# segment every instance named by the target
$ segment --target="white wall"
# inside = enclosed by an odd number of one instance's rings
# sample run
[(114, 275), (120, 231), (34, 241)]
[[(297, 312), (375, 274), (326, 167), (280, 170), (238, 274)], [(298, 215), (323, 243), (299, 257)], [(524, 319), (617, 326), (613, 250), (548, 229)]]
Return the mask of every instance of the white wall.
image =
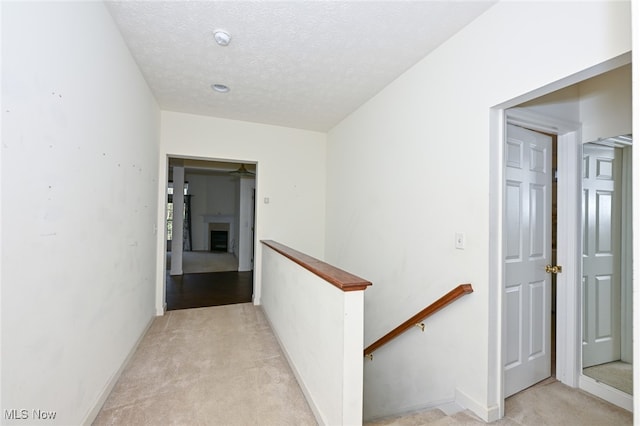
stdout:
[(271, 248), (262, 246), (262, 275), (264, 280), (263, 299), (263, 309), (320, 425), (335, 426), (339, 425), (354, 426), (362, 424), (363, 321), (363, 290), (344, 292)]
[[(189, 183), (189, 193), (193, 195), (191, 199), (192, 227), (192, 250), (209, 250), (209, 230), (208, 223), (204, 222), (204, 215), (223, 215), (234, 216), (238, 214), (237, 208), (239, 193), (239, 187), (238, 180), (229, 177), (191, 173), (187, 173), (186, 179)], [(237, 230), (232, 234), (236, 236), (236, 244), (237, 246)]]
[(213, 176), (209, 176), (207, 180), (207, 194), (206, 192), (207, 208), (205, 214), (226, 215), (232, 215), (237, 214), (237, 210), (236, 206), (238, 197), (239, 188), (238, 181), (227, 177)]
[[(624, 2), (518, 2), (502, 1), (416, 65), (333, 129), (328, 135), (327, 223), (326, 260), (375, 283), (365, 294), (365, 345), (371, 342), (458, 284), (470, 281), (476, 291), (428, 320), (426, 333), (410, 333), (377, 352), (374, 362), (365, 364), (365, 418), (426, 406), (458, 396), (484, 418), (495, 418), (499, 411), (499, 385), (495, 368), (498, 334), (496, 314), (490, 309), (489, 248), (494, 235), (489, 234), (490, 156), (490, 116), (491, 108), (630, 51), (629, 4)], [(466, 233), (466, 250), (454, 249), (454, 233)]]
[(564, 89), (553, 92), (547, 95), (522, 104), (518, 106), (532, 112), (559, 119), (581, 124), (581, 142), (590, 142), (598, 139), (632, 133), (631, 65), (628, 64), (573, 85)]
[(575, 84), (570, 86), (535, 99), (517, 106), (521, 108), (525, 108), (529, 111), (535, 113), (574, 123), (580, 123), (580, 104), (579, 99), (580, 95), (579, 84)]
[[(167, 156), (257, 163), (256, 196), (256, 225), (257, 239), (272, 239), (320, 259), (324, 252), (325, 210), (326, 135), (322, 133), (232, 120), (163, 111), (161, 117), (160, 182), (166, 181), (166, 160)], [(163, 277), (160, 273), (158, 277), (157, 308), (162, 313), (164, 302)], [(254, 277), (254, 302), (260, 303), (260, 275)], [(158, 256), (159, 266), (164, 262), (163, 237), (159, 236)], [(260, 271), (261, 247), (257, 244), (254, 268)], [(163, 208), (157, 218), (159, 225), (164, 222)], [(269, 203), (265, 205), (264, 198), (269, 198)], [(164, 189), (160, 187), (158, 191), (162, 193)]]
[[(154, 315), (156, 222), (159, 109), (104, 5), (98, 2), (42, 3), (2, 2), (2, 194), (2, 410), (13, 409), (36, 409), (57, 411), (56, 419), (46, 424), (78, 424), (91, 420), (105, 390)], [(34, 424), (32, 417), (15, 424)]]
[(582, 142), (594, 141), (598, 139), (632, 133), (632, 126), (631, 65), (626, 65), (603, 75), (587, 80), (579, 85), (580, 99), (580, 120), (582, 124)]

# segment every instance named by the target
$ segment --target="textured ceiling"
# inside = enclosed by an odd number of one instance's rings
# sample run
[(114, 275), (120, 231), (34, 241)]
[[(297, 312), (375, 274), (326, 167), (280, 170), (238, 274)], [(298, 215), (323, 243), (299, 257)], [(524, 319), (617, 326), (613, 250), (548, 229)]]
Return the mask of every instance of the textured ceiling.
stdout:
[[(327, 131), (439, 45), (491, 6), (496, 1), (298, 1), (218, 1), (137, 1), (107, 2), (107, 6), (162, 109), (320, 131)], [(213, 41), (213, 32), (221, 28), (233, 36), (230, 45), (222, 48)], [(210, 86), (214, 83), (226, 84), (232, 89), (226, 94), (214, 92)]]

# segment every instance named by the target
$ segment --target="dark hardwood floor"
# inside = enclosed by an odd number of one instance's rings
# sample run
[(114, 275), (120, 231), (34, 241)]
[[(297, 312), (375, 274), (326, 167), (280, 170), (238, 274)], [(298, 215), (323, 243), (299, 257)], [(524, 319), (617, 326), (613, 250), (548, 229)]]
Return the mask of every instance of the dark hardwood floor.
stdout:
[(186, 274), (179, 276), (171, 276), (167, 270), (166, 301), (168, 310), (174, 310), (252, 302), (253, 289), (253, 271), (243, 272), (221, 272)]

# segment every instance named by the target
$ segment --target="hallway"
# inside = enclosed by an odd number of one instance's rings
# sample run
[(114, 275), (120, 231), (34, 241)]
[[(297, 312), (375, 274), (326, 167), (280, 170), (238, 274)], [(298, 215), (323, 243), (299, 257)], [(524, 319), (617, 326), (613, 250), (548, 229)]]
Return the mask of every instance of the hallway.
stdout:
[(316, 425), (315, 419), (261, 310), (250, 303), (205, 308), (171, 311), (155, 319), (93, 424), (98, 425), (161, 425), (172, 424), (195, 425), (289, 425), (293, 426)]

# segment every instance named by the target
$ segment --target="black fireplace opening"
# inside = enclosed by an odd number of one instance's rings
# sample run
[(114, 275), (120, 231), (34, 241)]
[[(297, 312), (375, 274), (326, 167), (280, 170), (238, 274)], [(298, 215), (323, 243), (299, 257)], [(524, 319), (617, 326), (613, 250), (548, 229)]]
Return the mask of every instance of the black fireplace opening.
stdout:
[(228, 252), (228, 231), (224, 230), (211, 230), (210, 233), (210, 247), (212, 252)]

